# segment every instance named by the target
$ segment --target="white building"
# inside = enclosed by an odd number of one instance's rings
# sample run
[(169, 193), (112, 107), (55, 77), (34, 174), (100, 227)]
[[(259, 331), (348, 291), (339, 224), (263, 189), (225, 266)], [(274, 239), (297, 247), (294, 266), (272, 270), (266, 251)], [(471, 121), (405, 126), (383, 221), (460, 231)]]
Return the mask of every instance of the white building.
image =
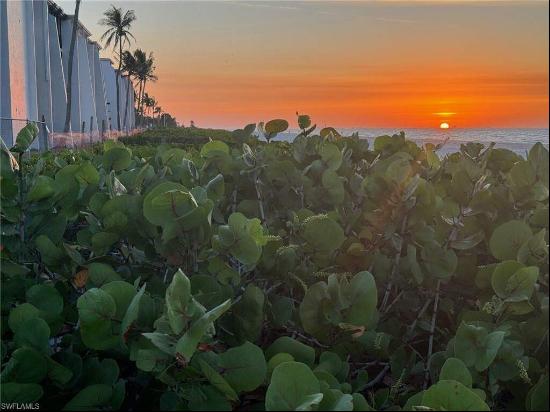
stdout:
[[(13, 138), (28, 121), (43, 121), (49, 132), (60, 133), (64, 132), (66, 113), (69, 50), (72, 36), (73, 16), (65, 14), (53, 1), (38, 0), (28, 1), (0, 1), (0, 134), (8, 146), (13, 144)], [(101, 47), (90, 39), (91, 34), (79, 21), (73, 61), (70, 131), (74, 133), (83, 133), (92, 141), (99, 140), (109, 130), (117, 130), (116, 103), (116, 73), (110, 61), (99, 57)], [(120, 76), (121, 128), (128, 131), (135, 127), (134, 92), (132, 85), (125, 76)], [(46, 130), (42, 127), (41, 138), (35, 143), (35, 147), (46, 145)], [(127, 93), (130, 100), (126, 106)]]

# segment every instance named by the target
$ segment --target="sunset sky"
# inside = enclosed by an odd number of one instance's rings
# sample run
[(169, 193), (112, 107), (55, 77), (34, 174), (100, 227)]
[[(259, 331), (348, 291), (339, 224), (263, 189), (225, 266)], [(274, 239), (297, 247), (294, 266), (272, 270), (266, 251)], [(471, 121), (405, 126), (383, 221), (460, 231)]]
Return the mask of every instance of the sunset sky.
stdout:
[[(192, 118), (199, 127), (239, 127), (247, 123), (281, 117), (294, 121), (296, 111), (310, 114), (318, 124), (339, 127), (435, 127), (445, 121), (456, 127), (548, 127), (548, 1), (517, 1), (495, 0), (487, 2), (434, 0), (426, 1), (352, 1), (222, 1), (116, 1), (117, 6), (134, 9), (138, 18), (132, 30), (137, 41), (132, 45), (155, 53), (159, 81), (148, 89), (165, 109), (187, 125)], [(98, 41), (104, 29), (96, 23), (112, 2), (83, 0), (80, 19)], [(73, 13), (74, 1), (57, 1), (69, 15)]]

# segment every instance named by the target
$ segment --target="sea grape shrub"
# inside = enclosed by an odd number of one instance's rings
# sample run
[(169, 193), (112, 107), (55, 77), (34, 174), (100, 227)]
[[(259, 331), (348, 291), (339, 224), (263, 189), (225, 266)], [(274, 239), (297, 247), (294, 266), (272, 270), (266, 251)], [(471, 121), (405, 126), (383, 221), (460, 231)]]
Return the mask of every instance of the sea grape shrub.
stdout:
[[(505, 149), (474, 143), (463, 144), (458, 152), (440, 157), (441, 144), (419, 146), (401, 134), (368, 140), (343, 135), (331, 127), (317, 131), (308, 115), (298, 114), (300, 133), (292, 143), (274, 140), (289, 124), (280, 119), (230, 132), (180, 128), (148, 131), (144, 135), (77, 151), (28, 153), (38, 132), (32, 124), (22, 130), (11, 149), (2, 142), (1, 155), (2, 402), (38, 402), (44, 408), (203, 410), (259, 409), (274, 410), (370, 410), (381, 409), (490, 410), (509, 409), (546, 410), (548, 403), (548, 149), (536, 143), (525, 158)], [(254, 133), (265, 136), (270, 144), (257, 139)]]

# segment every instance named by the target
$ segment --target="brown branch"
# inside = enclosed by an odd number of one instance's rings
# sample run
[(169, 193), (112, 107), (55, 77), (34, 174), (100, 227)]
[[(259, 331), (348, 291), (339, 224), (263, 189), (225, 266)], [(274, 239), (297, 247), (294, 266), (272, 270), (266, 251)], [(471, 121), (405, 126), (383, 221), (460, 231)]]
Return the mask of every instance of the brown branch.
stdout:
[(365, 388), (363, 389), (368, 389), (380, 383), (390, 368), (390, 366), (388, 363), (382, 370), (373, 380), (366, 384)]
[(428, 348), (428, 353), (426, 359), (425, 369), (424, 382), (423, 388), (426, 389), (428, 384), (429, 378), (429, 363), (432, 355), (433, 349), (433, 343), (436, 323), (437, 315), (439, 300), (439, 295), (441, 280), (437, 280), (436, 295), (434, 299), (434, 303), (431, 323), (430, 330), (430, 334)]

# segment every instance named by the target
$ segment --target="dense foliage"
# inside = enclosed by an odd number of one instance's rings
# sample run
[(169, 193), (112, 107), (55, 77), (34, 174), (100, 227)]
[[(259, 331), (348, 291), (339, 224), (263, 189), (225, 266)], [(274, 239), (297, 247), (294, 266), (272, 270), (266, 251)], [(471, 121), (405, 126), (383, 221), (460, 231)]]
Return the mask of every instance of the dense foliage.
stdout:
[(195, 147), (206, 143), (212, 139), (223, 141), (230, 144), (247, 142), (253, 144), (255, 139), (250, 139), (254, 128), (242, 129), (231, 131), (220, 129), (205, 129), (194, 127), (168, 127), (166, 128), (152, 128), (144, 131), (136, 135), (120, 138), (120, 141), (127, 145), (135, 146), (136, 145), (150, 145), (169, 144), (187, 147)]
[[(21, 131), (13, 148), (1, 150), (2, 402), (38, 402), (42, 408), (89, 409), (243, 410), (463, 410), (548, 410), (548, 151), (537, 143), (525, 159), (507, 150), (475, 144), (464, 145), (459, 152), (440, 158), (437, 145), (418, 146), (401, 135), (377, 137), (372, 149), (364, 139), (340, 136), (333, 128), (316, 133), (307, 115), (297, 118), (302, 132), (294, 141), (230, 145), (217, 139), (189, 148), (165, 144), (144, 150), (108, 140), (99, 150), (44, 155), (31, 162), (24, 155), (37, 131), (32, 124)], [(255, 128), (269, 142), (289, 125), (278, 119)], [(242, 132), (248, 140), (254, 127)]]

